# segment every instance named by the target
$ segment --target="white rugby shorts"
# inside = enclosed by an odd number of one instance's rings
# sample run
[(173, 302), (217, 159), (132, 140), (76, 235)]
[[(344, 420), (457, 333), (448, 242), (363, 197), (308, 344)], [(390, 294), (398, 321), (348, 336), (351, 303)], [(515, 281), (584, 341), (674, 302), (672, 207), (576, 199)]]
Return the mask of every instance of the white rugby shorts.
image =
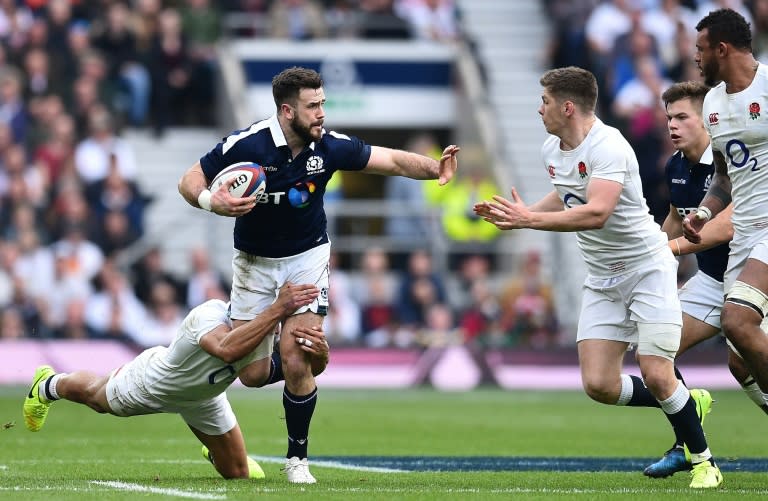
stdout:
[(690, 315), (692, 317), (716, 328), (721, 330), (721, 321), (720, 319), (724, 301), (724, 293), (723, 284), (705, 273), (698, 271), (695, 275), (688, 280), (679, 290), (679, 297), (683, 313)]
[(640, 340), (636, 323), (682, 325), (682, 314), (677, 287), (677, 262), (671, 253), (666, 251), (657, 253), (649, 258), (645, 268), (628, 272), (615, 277), (601, 278), (590, 275), (586, 277), (577, 334), (577, 341), (588, 339), (611, 340), (636, 344)]
[(768, 265), (768, 235), (763, 232), (750, 239), (738, 239), (744, 240), (744, 244), (738, 243), (736, 239), (732, 240), (730, 244), (730, 250), (727, 269), (724, 275), (724, 290), (728, 292), (738, 278), (746, 263), (749, 258), (756, 259)]
[(326, 243), (294, 256), (279, 258), (271, 258), (255, 256), (235, 249), (233, 260), (233, 281), (231, 295), (231, 319), (236, 320), (251, 320), (275, 301), (280, 287), (287, 282), (298, 284), (314, 284), (322, 291), (314, 302), (297, 310), (294, 314), (310, 311), (325, 316), (328, 309), (329, 270), (330, 262), (330, 243)]
[(233, 429), (237, 423), (235, 415), (225, 393), (212, 398), (198, 401), (175, 402), (156, 397), (147, 389), (145, 377), (150, 360), (154, 352), (163, 347), (157, 347), (146, 350), (111, 374), (106, 386), (106, 394), (109, 405), (115, 415), (123, 417), (161, 413), (178, 413), (189, 426), (209, 435), (221, 435)]

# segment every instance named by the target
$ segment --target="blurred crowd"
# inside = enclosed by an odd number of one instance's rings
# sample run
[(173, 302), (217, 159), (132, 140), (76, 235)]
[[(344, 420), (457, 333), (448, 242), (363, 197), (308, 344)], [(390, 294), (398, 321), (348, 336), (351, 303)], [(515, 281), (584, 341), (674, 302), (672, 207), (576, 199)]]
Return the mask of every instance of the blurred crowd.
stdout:
[[(152, 248), (130, 267), (120, 266), (119, 253), (138, 241), (144, 233), (144, 214), (152, 200), (141, 191), (134, 150), (120, 134), (126, 127), (141, 128), (160, 136), (171, 126), (213, 126), (217, 43), (224, 35), (299, 39), (353, 37), (376, 39), (426, 39), (448, 44), (461, 36), (458, 12), (453, 0), (236, 0), (217, 2), (206, 0), (99, 0), (0, 0), (0, 338), (117, 339), (138, 347), (168, 343), (186, 311), (210, 298), (228, 298), (229, 277), (214, 268), (204, 246), (189, 250), (189, 274), (180, 278), (166, 271), (161, 248)], [(470, 342), (485, 346), (552, 346), (560, 341), (550, 288), (541, 275), (540, 255), (526, 256), (513, 280), (497, 284), (491, 272), (495, 227), (479, 222), (470, 209), (474, 200), (498, 191), (485, 170), (468, 168), (452, 186), (449, 195), (420, 183), (388, 187), (386, 196), (392, 203), (433, 204), (446, 208), (441, 227), (453, 241), (487, 245), (488, 253), (462, 255), (449, 277), (435, 271), (430, 254), (421, 250), (407, 256), (402, 265), (392, 266), (387, 252), (371, 248), (346, 270), (334, 265), (327, 332), (334, 344), (406, 348)], [(391, 221), (386, 231), (391, 238), (406, 238), (423, 223), (418, 217)], [(434, 137), (414, 136), (412, 149), (440, 156)]]

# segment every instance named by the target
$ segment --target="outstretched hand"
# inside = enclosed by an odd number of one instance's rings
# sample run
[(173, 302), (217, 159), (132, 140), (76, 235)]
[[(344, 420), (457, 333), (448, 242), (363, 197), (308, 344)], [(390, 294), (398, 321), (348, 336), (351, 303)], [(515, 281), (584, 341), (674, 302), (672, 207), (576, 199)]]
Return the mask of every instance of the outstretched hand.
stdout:
[(458, 167), (457, 153), (461, 150), (457, 145), (450, 145), (444, 149), (439, 162), (439, 185), (442, 186), (448, 183), (453, 177)]
[(482, 201), (474, 205), (473, 209), (475, 213), (486, 221), (493, 224), (499, 229), (504, 230), (516, 229), (529, 227), (531, 217), (531, 213), (514, 187), (511, 191), (512, 201), (498, 195), (494, 196), (492, 201)]
[(217, 189), (212, 192), (211, 201), (211, 211), (219, 215), (231, 217), (239, 217), (244, 215), (251, 211), (255, 206), (258, 200), (258, 196), (252, 196), (239, 198), (231, 196), (230, 189), (238, 179), (235, 176), (225, 182)]

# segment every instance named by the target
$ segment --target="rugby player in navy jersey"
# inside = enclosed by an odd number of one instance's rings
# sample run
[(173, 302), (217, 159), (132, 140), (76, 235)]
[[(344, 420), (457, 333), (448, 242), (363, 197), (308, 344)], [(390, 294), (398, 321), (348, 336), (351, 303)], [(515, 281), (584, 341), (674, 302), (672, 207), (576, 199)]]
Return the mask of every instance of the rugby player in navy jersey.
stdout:
[[(383, 175), (398, 175), (420, 180), (437, 179), (442, 186), (450, 181), (456, 172), (458, 147), (453, 144), (445, 148), (439, 161), (419, 154), (370, 145), (360, 139), (324, 129), (326, 99), (321, 76), (311, 68), (291, 67), (274, 76), (272, 85), (277, 114), (228, 135), (184, 174), (179, 183), (179, 191), (188, 203), (223, 216), (237, 217), (234, 232), (233, 282), (231, 294), (232, 317), (236, 325), (254, 318), (273, 301), (280, 285), (286, 281), (314, 284), (321, 289), (320, 297), (310, 305), (299, 309), (283, 323), (284, 332), (289, 333), (300, 326), (317, 327), (328, 311), (330, 245), (323, 203), (324, 189), (336, 170), (346, 170)], [(311, 358), (294, 343), (288, 341), (293, 337), (282, 335), (279, 342), (281, 363), (263, 365), (268, 380), (270, 371), (283, 371), (285, 380), (283, 399), (288, 437), (285, 472), (290, 483), (315, 483), (307, 462), (309, 427), (317, 399), (317, 389), (310, 365)], [(233, 198), (228, 191), (229, 183), (214, 192), (208, 190), (209, 183), (223, 168), (238, 162), (254, 162), (264, 167), (267, 176), (266, 193), (258, 197)], [(262, 342), (272, 343), (271, 337)]]
[[(724, 301), (723, 276), (728, 262), (729, 244), (733, 234), (730, 205), (701, 231), (702, 242), (694, 244), (682, 237), (682, 219), (696, 210), (709, 187), (714, 171), (713, 156), (709, 137), (702, 121), (702, 104), (709, 87), (699, 82), (690, 81), (674, 84), (661, 95), (667, 112), (669, 137), (677, 150), (669, 159), (665, 167), (666, 179), (670, 195), (670, 209), (662, 228), (670, 238), (669, 245), (675, 256), (696, 253), (698, 271), (679, 291), (683, 314), (682, 336), (678, 356), (697, 344), (721, 332), (720, 316)], [(676, 432), (676, 443), (660, 460), (648, 466), (643, 472), (649, 477), (666, 477), (677, 472), (690, 469), (691, 465), (685, 454), (683, 441)], [(741, 359), (733, 350), (729, 349), (729, 369), (752, 401), (768, 413), (765, 397)]]

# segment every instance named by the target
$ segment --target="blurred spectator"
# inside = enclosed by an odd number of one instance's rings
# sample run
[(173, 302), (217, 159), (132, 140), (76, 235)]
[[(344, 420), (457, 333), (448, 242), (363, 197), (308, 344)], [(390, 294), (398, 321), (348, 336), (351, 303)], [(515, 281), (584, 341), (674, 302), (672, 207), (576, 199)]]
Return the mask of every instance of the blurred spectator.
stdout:
[(60, 339), (85, 339), (98, 337), (98, 333), (88, 326), (85, 319), (86, 301), (82, 298), (76, 297), (66, 302), (63, 321), (55, 326), (52, 331), (52, 337)]
[(26, 105), (23, 98), (23, 74), (15, 67), (9, 66), (0, 69), (0, 122), (6, 124), (10, 127), (14, 143), (25, 144), (28, 122), (28, 114)]
[[(681, 0), (660, 0), (656, 6), (645, 11), (642, 15), (641, 22), (643, 29), (654, 37), (664, 68), (668, 70), (677, 66), (681, 63), (681, 57), (687, 54), (687, 52), (680, 53), (676, 41), (678, 29), (686, 30), (690, 33), (695, 33), (695, 26), (699, 19), (694, 11), (686, 6), (682, 5)], [(690, 64), (690, 60), (686, 60), (686, 64)]]
[(349, 38), (354, 38), (358, 36), (359, 24), (359, 14), (355, 0), (333, 0), (326, 2), (325, 15), (326, 23), (328, 26), (330, 37), (338, 39)]
[(551, 67), (557, 67), (578, 66), (584, 68), (591, 68), (591, 62), (585, 33), (587, 20), (595, 6), (601, 0), (544, 0), (546, 11), (554, 26), (555, 35), (550, 40), (547, 54)]
[(463, 341), (468, 343), (482, 342), (500, 331), (500, 308), (498, 298), (486, 279), (472, 281), (469, 290), (470, 302), (460, 309), (459, 324)]
[(105, 261), (96, 281), (97, 292), (89, 297), (86, 303), (85, 319), (87, 326), (93, 330), (97, 336), (141, 343), (137, 341), (142, 339), (143, 329), (146, 324), (146, 309), (134, 294), (124, 274), (110, 261)]
[(462, 344), (463, 340), (461, 331), (455, 327), (453, 310), (446, 304), (442, 303), (436, 303), (431, 305), (426, 309), (424, 326), (417, 331), (417, 340), (418, 344), (424, 347), (443, 347), (454, 345)]
[(96, 234), (94, 236), (93, 240), (99, 247), (106, 257), (114, 257), (118, 252), (127, 248), (139, 239), (140, 235), (132, 225), (125, 212), (119, 210), (109, 209), (101, 216)]
[(631, 28), (627, 33), (619, 36), (616, 40), (608, 61), (610, 65), (607, 75), (609, 80), (606, 87), (609, 93), (608, 100), (612, 103), (620, 89), (632, 80), (638, 78), (637, 62), (642, 59), (651, 59), (656, 66), (659, 73), (663, 73), (662, 63), (658, 55), (658, 46), (653, 36), (642, 27), (639, 16), (635, 15), (632, 19)]
[(64, 229), (62, 237), (53, 244), (53, 250), (57, 258), (62, 259), (63, 274), (72, 279), (87, 282), (95, 278), (104, 264), (104, 255), (98, 246), (86, 238), (85, 229), (81, 223), (71, 221)]
[(458, 15), (457, 8), (453, 0), (403, 0), (398, 3), (397, 13), (408, 21), (413, 28), (415, 36), (420, 39), (446, 43), (454, 42), (458, 39), (460, 33), (457, 22)]
[(28, 333), (22, 314), (18, 308), (14, 306), (5, 306), (0, 309), (0, 338), (9, 339), (17, 339), (27, 337)]
[(317, 0), (283, 0), (273, 2), (269, 10), (269, 37), (296, 40), (307, 40), (328, 37), (329, 32), (322, 6)]
[(592, 68), (599, 80), (605, 76), (609, 67), (609, 58), (614, 48), (617, 38), (629, 32), (632, 26), (632, 17), (636, 11), (632, 0), (607, 0), (596, 6), (589, 16), (585, 28), (585, 34), (589, 50), (592, 56)]
[(135, 180), (137, 172), (135, 155), (130, 144), (116, 135), (113, 117), (105, 108), (101, 107), (92, 110), (89, 114), (89, 127), (90, 135), (78, 143), (75, 150), (75, 167), (80, 178), (88, 185), (106, 179), (111, 169), (115, 164), (122, 178), (131, 181)]
[(158, 29), (149, 54), (152, 79), (152, 96), (151, 101), (154, 117), (154, 125), (156, 134), (162, 134), (169, 125), (178, 125), (184, 123), (186, 113), (193, 111), (199, 106), (210, 106), (210, 103), (195, 103), (190, 101), (190, 89), (192, 74), (192, 62), (189, 52), (186, 38), (182, 32), (181, 18), (178, 10), (167, 8), (160, 12), (158, 23)]
[(127, 117), (129, 123), (136, 126), (144, 124), (148, 111), (150, 92), (150, 78), (147, 68), (141, 63), (137, 47), (137, 41), (130, 23), (130, 12), (127, 6), (121, 2), (114, 2), (109, 5), (101, 23), (96, 26), (92, 35), (92, 45), (102, 51), (108, 64), (107, 75), (111, 82), (111, 87), (116, 89), (115, 100), (111, 103), (114, 108)]
[(768, 60), (768, 0), (752, 0), (752, 10), (754, 17), (754, 22), (753, 27), (755, 32), (753, 36), (753, 50), (756, 58), (763, 62)]
[(362, 39), (412, 39), (412, 28), (408, 21), (404, 19), (395, 12), (394, 5), (394, 0), (360, 0), (361, 17), (359, 34)]
[(130, 233), (140, 237), (144, 231), (144, 212), (149, 199), (140, 192), (137, 183), (124, 177), (118, 163), (117, 155), (113, 153), (109, 155), (109, 167), (106, 177), (93, 183), (86, 188), (86, 196), (95, 216), (101, 221), (107, 218), (108, 214), (116, 212), (122, 213), (126, 219)]
[[(385, 200), (397, 210), (403, 210), (411, 215), (391, 215), (385, 222), (386, 234), (389, 238), (405, 241), (424, 240), (430, 236), (429, 219), (424, 213), (427, 208), (425, 194), (424, 182), (401, 176), (390, 176), (385, 179), (385, 187), (384, 194)], [(442, 152), (434, 136), (428, 133), (423, 133), (412, 137), (407, 143), (404, 149), (434, 158), (439, 159)]]
[(153, 283), (147, 305), (147, 318), (144, 327), (132, 333), (132, 341), (143, 348), (160, 345), (166, 346), (173, 340), (178, 329), (184, 319), (185, 312), (179, 303), (176, 289), (173, 284), (160, 280)]
[(328, 298), (328, 314), (323, 321), (323, 329), (330, 344), (355, 344), (360, 340), (361, 314), (357, 298), (353, 296), (348, 275), (337, 266), (337, 254), (331, 253)]
[(175, 296), (178, 298), (185, 297), (185, 291), (184, 287), (171, 273), (167, 271), (163, 263), (163, 257), (161, 249), (157, 246), (153, 246), (147, 250), (145, 254), (132, 267), (131, 272), (133, 288), (136, 296), (141, 301), (146, 304), (150, 301), (153, 287), (156, 282), (164, 282), (172, 284), (176, 291)]
[[(55, 186), (59, 181), (63, 172), (74, 170), (74, 155), (76, 139), (75, 123), (70, 115), (63, 114), (52, 118), (48, 123), (49, 129), (47, 137), (34, 149), (33, 158), (36, 164), (41, 166), (46, 177), (46, 185)], [(49, 99), (57, 99), (53, 97)]]
[(530, 348), (542, 349), (556, 346), (559, 341), (559, 328), (555, 311), (552, 288), (550, 284), (546, 283), (541, 272), (541, 258), (538, 252), (530, 251), (526, 256), (521, 266), (520, 273), (506, 284), (500, 296), (501, 317), (499, 325), (509, 340), (507, 344)]
[(190, 256), (191, 270), (187, 284), (186, 301), (187, 308), (191, 309), (199, 305), (208, 300), (223, 296), (227, 297), (230, 287), (227, 281), (222, 274), (212, 266), (209, 253), (207, 248), (202, 246), (194, 247), (190, 252)]
[(192, 100), (199, 105), (199, 111), (197, 119), (200, 125), (214, 125), (216, 118), (213, 112), (214, 107), (208, 103), (215, 103), (216, 97), (215, 93), (216, 87), (214, 80), (218, 69), (218, 56), (216, 52), (216, 45), (222, 34), (222, 17), (218, 7), (209, 0), (186, 0), (186, 5), (181, 9), (182, 25), (183, 31), (188, 38), (190, 58), (193, 66), (191, 88)]
[(502, 192), (500, 188), (490, 176), (484, 166), (488, 164), (468, 154), (461, 168), (452, 182), (442, 187), (435, 181), (429, 181), (423, 184), (430, 204), (441, 209), (441, 222), (444, 233), (452, 242), (472, 246), (480, 245), (490, 252), (492, 243), (498, 238), (500, 231), (493, 225), (489, 224), (475, 214), (472, 209), (475, 204), (483, 200), (488, 200)]
[(395, 304), (395, 315), (400, 324), (415, 329), (423, 327), (426, 322), (426, 314), (429, 307), (434, 303), (446, 303), (446, 288), (442, 278), (433, 269), (432, 257), (424, 250), (416, 250), (411, 253), (408, 259), (408, 269), (401, 278)]
[(34, 18), (31, 11), (25, 6), (20, 4), (15, 0), (0, 0), (0, 40), (7, 49), (10, 56), (13, 60), (13, 55), (20, 55), (26, 47), (28, 42), (28, 35), (31, 28), (34, 23)]
[(48, 247), (41, 244), (39, 235), (34, 227), (21, 230), (17, 238), (19, 254), (13, 269), (14, 275), (20, 279), (25, 285), (26, 293), (37, 303), (44, 303), (47, 296), (51, 293), (55, 279), (55, 261), (53, 251)]

